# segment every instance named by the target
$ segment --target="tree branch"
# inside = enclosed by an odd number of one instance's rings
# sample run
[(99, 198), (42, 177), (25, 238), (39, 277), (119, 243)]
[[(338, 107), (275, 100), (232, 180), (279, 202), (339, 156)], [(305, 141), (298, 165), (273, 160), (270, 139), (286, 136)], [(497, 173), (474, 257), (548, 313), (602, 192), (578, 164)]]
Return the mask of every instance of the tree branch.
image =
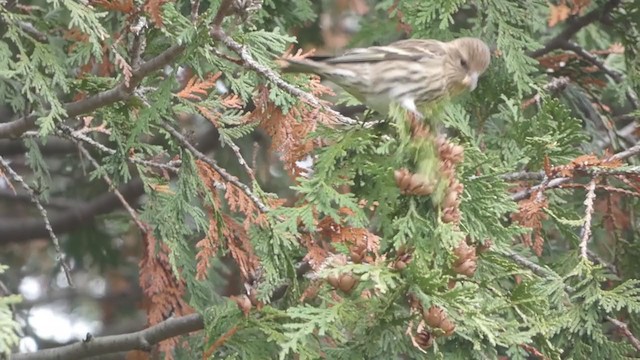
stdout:
[[(571, 51), (578, 55), (588, 62), (597, 67), (603, 72), (614, 80), (618, 84), (624, 80), (624, 75), (618, 71), (610, 68), (605, 65), (603, 61), (599, 60), (596, 56), (583, 48), (577, 44), (570, 41), (565, 41), (561, 43), (561, 48)], [(627, 98), (633, 106), (636, 109), (640, 108), (640, 102), (637, 96), (630, 87), (626, 91)]]
[(248, 196), (261, 212), (265, 213), (269, 211), (269, 207), (264, 204), (251, 190), (247, 185), (243, 183), (236, 177), (228, 173), (225, 169), (221, 167), (214, 161), (201, 152), (194, 146), (179, 132), (168, 124), (164, 124), (163, 128), (184, 146), (198, 159), (203, 161), (213, 168), (226, 181), (235, 185)]
[(56, 348), (43, 350), (33, 353), (19, 354), (15, 354), (10, 357), (11, 360), (57, 360), (80, 359), (92, 356), (123, 351), (134, 350), (150, 351), (151, 346), (167, 339), (203, 329), (204, 323), (202, 316), (199, 314), (192, 314), (177, 318), (171, 318), (149, 328), (131, 333), (96, 338), (86, 342), (80, 342), (69, 345)]
[(562, 44), (572, 38), (581, 29), (594, 22), (602, 19), (613, 11), (621, 2), (621, 0), (610, 0), (600, 8), (596, 8), (583, 16), (579, 17), (574, 20), (562, 31), (546, 43), (544, 47), (529, 53), (530, 57), (536, 58), (546, 54), (554, 50), (561, 48)]
[(612, 323), (615, 327), (619, 329), (622, 333), (628, 340), (636, 350), (640, 352), (640, 340), (633, 335), (629, 329), (627, 324), (621, 321), (616, 319), (609, 316), (607, 316), (607, 320)]
[(258, 73), (268, 79), (279, 88), (286, 92), (303, 100), (309, 104), (317, 108), (321, 108), (336, 119), (339, 122), (346, 125), (353, 125), (359, 123), (355, 120), (347, 117), (334, 110), (314, 96), (286, 82), (276, 73), (267, 67), (255, 61), (249, 52), (246, 47), (237, 42), (225, 33), (219, 25), (214, 20), (210, 33), (213, 38), (218, 40), (225, 44), (230, 49), (239, 55), (245, 67)]
[[(184, 49), (185, 45), (173, 45), (162, 53), (144, 63), (134, 70), (127, 86), (123, 81), (115, 87), (97, 94), (85, 99), (70, 103), (65, 104), (64, 108), (68, 117), (74, 117), (126, 99), (131, 95), (133, 89), (148, 75), (173, 61)], [(18, 137), (28, 130), (34, 127), (35, 123), (38, 118), (37, 114), (31, 114), (16, 120), (4, 123), (0, 123), (0, 138)]]
[[(640, 142), (632, 147), (624, 151), (615, 154), (608, 158), (604, 160), (606, 162), (618, 160), (623, 160), (630, 157), (640, 153)], [(538, 185), (520, 191), (515, 193), (511, 196), (512, 200), (519, 201), (528, 198), (534, 191), (538, 190), (542, 187)], [(545, 189), (552, 188), (556, 188), (565, 183), (569, 182), (572, 178), (568, 177), (562, 177), (550, 180), (544, 187)]]

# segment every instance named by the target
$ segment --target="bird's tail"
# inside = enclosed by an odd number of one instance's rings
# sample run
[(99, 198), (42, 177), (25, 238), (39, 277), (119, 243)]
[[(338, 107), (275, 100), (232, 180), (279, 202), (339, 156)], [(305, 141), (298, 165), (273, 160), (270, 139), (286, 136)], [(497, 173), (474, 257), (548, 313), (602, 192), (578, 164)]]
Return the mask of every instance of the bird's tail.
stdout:
[(305, 59), (301, 59), (297, 60), (293, 59), (281, 59), (280, 64), (282, 71), (286, 73), (314, 73), (320, 75), (322, 75), (325, 69), (325, 64), (313, 60)]

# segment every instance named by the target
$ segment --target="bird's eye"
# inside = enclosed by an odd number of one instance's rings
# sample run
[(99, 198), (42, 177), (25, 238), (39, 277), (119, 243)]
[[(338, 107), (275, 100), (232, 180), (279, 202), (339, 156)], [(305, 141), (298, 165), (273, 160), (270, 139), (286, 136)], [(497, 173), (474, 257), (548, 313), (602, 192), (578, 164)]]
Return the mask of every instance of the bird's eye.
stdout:
[(460, 65), (464, 68), (466, 69), (468, 65), (466, 60), (464, 59), (460, 59)]

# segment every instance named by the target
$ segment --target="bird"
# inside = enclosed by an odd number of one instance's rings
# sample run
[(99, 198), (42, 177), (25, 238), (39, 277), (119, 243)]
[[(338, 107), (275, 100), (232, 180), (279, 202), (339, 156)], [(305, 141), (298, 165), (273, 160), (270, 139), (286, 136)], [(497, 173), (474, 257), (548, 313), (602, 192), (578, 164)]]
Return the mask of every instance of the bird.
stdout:
[(406, 39), (393, 42), (385, 46), (375, 46), (351, 49), (340, 55), (319, 60), (288, 58), (284, 59), (283, 73), (313, 73), (338, 85), (368, 107), (385, 115), (389, 113), (390, 104), (394, 103), (421, 119), (425, 117), (419, 109), (424, 109), (444, 99), (456, 97), (466, 91), (473, 91), (477, 87), (478, 79), (490, 65), (491, 53), (487, 44), (481, 39), (470, 37), (462, 37), (446, 42), (430, 39)]

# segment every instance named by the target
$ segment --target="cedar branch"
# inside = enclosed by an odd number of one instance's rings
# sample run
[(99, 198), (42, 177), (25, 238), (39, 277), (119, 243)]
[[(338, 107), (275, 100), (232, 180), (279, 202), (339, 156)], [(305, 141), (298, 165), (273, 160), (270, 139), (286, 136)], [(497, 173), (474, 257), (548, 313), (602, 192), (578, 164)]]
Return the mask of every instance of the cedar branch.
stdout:
[[(520, 265), (530, 269), (535, 274), (541, 277), (549, 277), (560, 278), (560, 276), (553, 271), (545, 268), (508, 249), (507, 251), (502, 254), (510, 258)], [(607, 316), (606, 319), (621, 331), (627, 339), (637, 351), (640, 351), (640, 340), (633, 335), (629, 329), (627, 324), (614, 318)], [(565, 284), (565, 290), (569, 293), (575, 292), (573, 288)]]
[[(70, 103), (65, 104), (64, 108), (67, 117), (73, 117), (90, 112), (102, 107), (107, 106), (119, 101), (126, 100), (132, 93), (134, 88), (139, 85), (146, 76), (155, 71), (172, 62), (185, 49), (185, 45), (174, 45), (169, 48), (155, 57), (145, 62), (133, 71), (127, 87), (124, 81), (113, 88), (99, 93), (85, 99)], [(38, 116), (34, 113), (12, 121), (0, 123), (0, 138), (5, 138), (18, 137), (28, 130), (34, 127)]]
[(228, 173), (225, 169), (221, 167), (212, 159), (208, 157), (203, 153), (201, 152), (193, 145), (179, 132), (168, 124), (164, 124), (162, 127), (184, 146), (198, 159), (203, 161), (213, 168), (224, 179), (228, 182), (233, 184), (246, 194), (258, 208), (261, 212), (265, 213), (269, 211), (269, 209), (251, 190), (247, 185), (243, 183), (236, 177)]
[[(599, 68), (603, 72), (614, 80), (618, 84), (622, 83), (624, 78), (623, 74), (616, 70), (610, 68), (605, 65), (603, 61), (599, 60), (596, 56), (575, 43), (570, 41), (565, 41), (561, 43), (561, 48), (571, 51), (578, 55), (593, 65)], [(636, 94), (631, 88), (627, 88), (626, 93), (627, 98), (633, 105), (636, 109), (640, 108), (640, 102)]]
[[(63, 130), (56, 132), (61, 136), (69, 139), (77, 145), (82, 141), (102, 151), (111, 155), (116, 154), (116, 150), (110, 148), (94, 140), (78, 131), (74, 131), (71, 127), (63, 124), (58, 126)], [(176, 173), (180, 170), (177, 166), (181, 164), (181, 160), (173, 160), (166, 163), (162, 163), (131, 157), (127, 157), (126, 160), (132, 163), (168, 170)]]
[(347, 125), (354, 125), (359, 123), (355, 120), (347, 117), (332, 109), (314, 96), (292, 85), (285, 81), (277, 74), (272, 70), (256, 61), (253, 58), (246, 47), (237, 42), (225, 33), (214, 21), (211, 27), (210, 34), (213, 38), (218, 40), (225, 44), (230, 49), (239, 55), (245, 67), (258, 73), (270, 80), (271, 82), (284, 91), (303, 100), (314, 107), (321, 108), (341, 123)]

